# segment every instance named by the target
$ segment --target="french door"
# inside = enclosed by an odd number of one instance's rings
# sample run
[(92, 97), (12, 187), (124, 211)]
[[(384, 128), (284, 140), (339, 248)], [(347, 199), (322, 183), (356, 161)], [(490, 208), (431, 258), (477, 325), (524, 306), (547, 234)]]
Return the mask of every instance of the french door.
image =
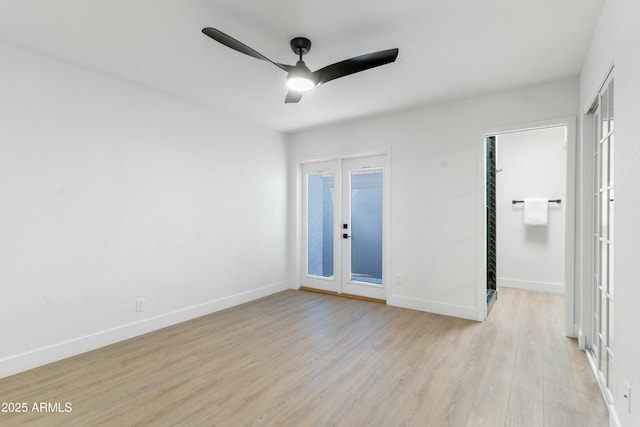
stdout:
[(365, 296), (373, 298), (386, 299), (386, 293), (383, 283), (382, 269), (383, 261), (383, 177), (384, 156), (346, 159), (342, 161), (342, 203), (341, 240), (343, 249), (341, 291), (345, 293)]
[(386, 300), (386, 285), (383, 281), (384, 214), (386, 197), (384, 173), (385, 156), (368, 156), (323, 162), (304, 164), (303, 169), (302, 204), (303, 224), (303, 264), (302, 285), (322, 290)]
[(598, 97), (596, 106), (593, 112), (594, 118), (594, 147), (593, 220), (593, 238), (592, 242), (593, 262), (593, 279), (592, 283), (593, 297), (593, 322), (592, 341), (590, 350), (598, 368), (598, 379), (605, 389), (610, 401), (614, 366), (613, 333), (614, 305), (614, 207), (615, 200), (614, 189), (614, 116), (613, 79), (609, 78)]

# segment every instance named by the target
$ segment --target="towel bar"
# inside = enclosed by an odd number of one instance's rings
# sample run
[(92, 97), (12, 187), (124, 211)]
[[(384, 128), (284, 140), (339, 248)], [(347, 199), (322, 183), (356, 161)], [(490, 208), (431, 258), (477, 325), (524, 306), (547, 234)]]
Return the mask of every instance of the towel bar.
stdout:
[[(561, 199), (555, 199), (553, 200), (548, 200), (548, 203), (556, 203), (560, 204), (561, 203)], [(524, 200), (512, 200), (512, 204), (524, 203)]]

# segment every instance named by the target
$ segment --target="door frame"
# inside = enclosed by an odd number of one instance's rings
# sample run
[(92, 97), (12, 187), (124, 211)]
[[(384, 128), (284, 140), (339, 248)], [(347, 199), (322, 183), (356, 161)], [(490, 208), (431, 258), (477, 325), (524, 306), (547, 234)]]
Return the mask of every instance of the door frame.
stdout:
[[(391, 251), (392, 247), (391, 238), (391, 172), (391, 147), (368, 151), (350, 152), (324, 156), (311, 157), (294, 161), (296, 165), (295, 226), (294, 249), (295, 265), (293, 289), (300, 289), (305, 272), (304, 246), (306, 243), (304, 239), (305, 234), (303, 229), (305, 222), (303, 217), (304, 211), (303, 205), (304, 165), (322, 162), (336, 161), (338, 170), (342, 171), (342, 164), (343, 160), (355, 158), (375, 156), (384, 156), (383, 191), (383, 219), (382, 224), (383, 228), (382, 235), (383, 244), (382, 253), (382, 278), (387, 302), (392, 294), (391, 265)], [(342, 244), (337, 244), (337, 252), (333, 255), (342, 259)], [(334, 265), (334, 274), (342, 274), (340, 262)], [(342, 241), (340, 231), (335, 223), (336, 229), (336, 234), (334, 238)], [(340, 177), (336, 177), (334, 185), (342, 185), (340, 172)], [(338, 283), (338, 293), (342, 293), (342, 287)]]
[(484, 131), (480, 139), (479, 150), (480, 167), (478, 169), (478, 179), (481, 183), (478, 194), (478, 232), (481, 237), (478, 241), (478, 257), (479, 275), (476, 294), (478, 311), (478, 320), (482, 321), (487, 319), (486, 294), (487, 279), (486, 254), (487, 237), (486, 230), (486, 172), (485, 141), (487, 137), (510, 133), (555, 127), (566, 126), (567, 132), (566, 170), (565, 211), (565, 335), (571, 337), (577, 337), (578, 312), (576, 314), (576, 289), (575, 278), (579, 267), (575, 264), (576, 236), (575, 230), (576, 224), (576, 131), (577, 122), (575, 115), (549, 120), (508, 125), (490, 129)]

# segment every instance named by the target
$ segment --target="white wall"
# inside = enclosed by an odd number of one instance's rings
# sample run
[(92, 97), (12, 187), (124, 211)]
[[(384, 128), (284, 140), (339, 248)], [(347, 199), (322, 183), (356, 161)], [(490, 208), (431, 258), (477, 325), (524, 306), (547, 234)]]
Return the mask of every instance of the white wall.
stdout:
[[(393, 224), (391, 230), (391, 278), (403, 275), (402, 285), (392, 284), (388, 304), (479, 320), (484, 317), (484, 262), (481, 258), (484, 227), (483, 138), (485, 132), (498, 127), (577, 115), (578, 79), (570, 79), (441, 105), (427, 107), (304, 131), (291, 135), (289, 172), (295, 177), (299, 161), (340, 156), (345, 153), (369, 152), (382, 148), (391, 149), (391, 192)], [(291, 223), (290, 258), (290, 281), (299, 284), (299, 200), (291, 196), (290, 214), (298, 220)], [(292, 195), (298, 194), (299, 184), (291, 180), (290, 191)]]
[[(566, 155), (566, 127), (551, 127), (497, 135), (497, 168), (503, 170), (497, 174), (497, 258), (498, 286), (514, 287), (532, 290), (563, 293), (565, 277), (564, 266), (565, 255)], [(512, 200), (522, 200), (531, 197), (543, 197), (551, 199), (561, 199), (561, 204), (550, 203), (548, 210), (548, 223), (543, 226), (528, 226), (523, 223), (524, 204), (512, 204)]]
[[(0, 377), (286, 288), (286, 144), (281, 134), (55, 60), (0, 43), (0, 293)], [(139, 297), (145, 298), (146, 310), (136, 314), (134, 301)]]
[[(640, 73), (640, 27), (637, 21), (640, 14), (640, 3), (635, 0), (607, 0), (605, 4), (581, 74), (581, 113), (585, 113), (588, 107), (594, 99), (609, 67), (614, 63), (615, 93), (615, 181), (616, 191), (615, 234), (614, 239), (615, 255), (614, 336), (613, 340), (614, 364), (612, 392), (614, 412), (621, 426), (627, 427), (640, 425), (640, 336), (637, 329), (640, 324), (640, 288), (639, 284), (640, 270), (638, 262), (640, 258), (640, 225), (638, 218), (640, 207), (640, 193), (637, 186), (640, 181)], [(631, 402), (623, 396), (626, 392), (625, 382), (632, 386)], [(589, 282), (585, 277), (583, 284), (586, 288)], [(590, 327), (585, 321), (584, 328)]]

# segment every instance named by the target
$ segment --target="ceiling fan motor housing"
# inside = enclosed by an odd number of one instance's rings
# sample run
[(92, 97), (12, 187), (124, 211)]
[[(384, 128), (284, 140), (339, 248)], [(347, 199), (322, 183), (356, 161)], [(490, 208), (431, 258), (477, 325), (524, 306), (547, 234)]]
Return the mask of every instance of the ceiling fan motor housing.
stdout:
[(291, 40), (290, 43), (291, 48), (295, 54), (301, 56), (306, 54), (310, 51), (311, 47), (311, 41), (304, 37), (296, 37)]

